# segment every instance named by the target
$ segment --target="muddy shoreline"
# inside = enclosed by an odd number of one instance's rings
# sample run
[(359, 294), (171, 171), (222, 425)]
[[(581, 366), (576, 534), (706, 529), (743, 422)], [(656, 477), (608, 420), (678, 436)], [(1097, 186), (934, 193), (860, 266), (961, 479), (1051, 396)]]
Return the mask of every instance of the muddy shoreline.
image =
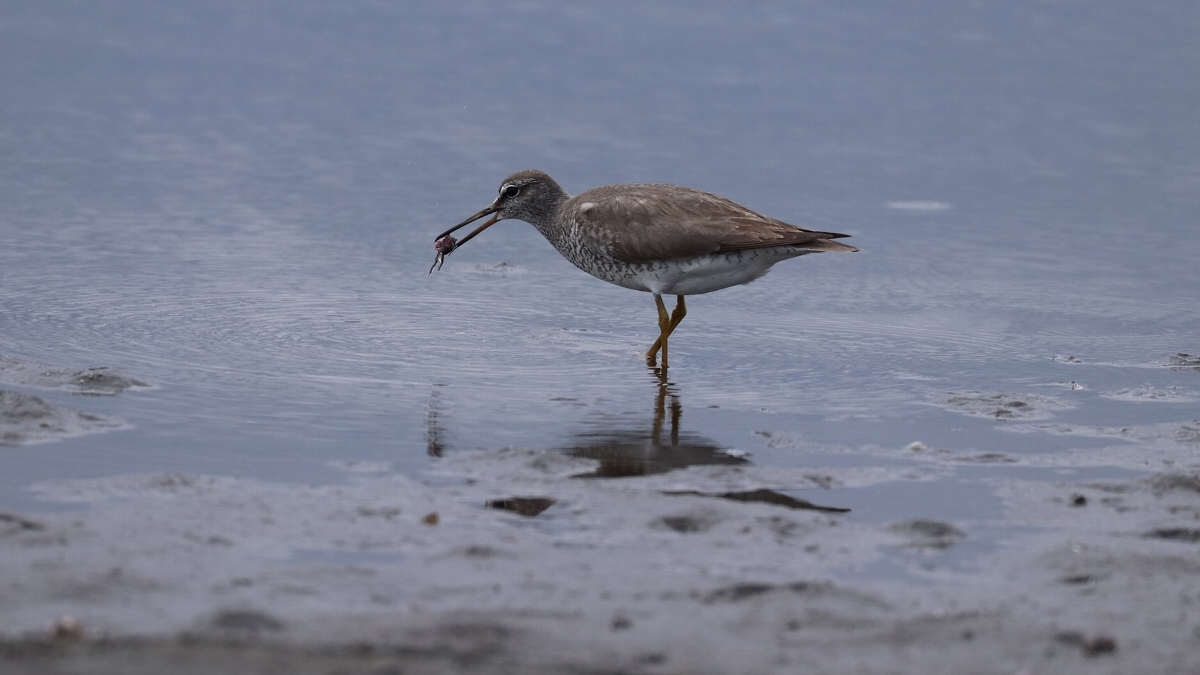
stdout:
[[(1050, 483), (1012, 480), (999, 487), (1007, 518), (1019, 528), (965, 564), (951, 564), (955, 550), (969, 545), (983, 523), (916, 520), (867, 525), (835, 513), (707, 496), (766, 484), (821, 503), (841, 502), (839, 488), (882, 480), (885, 476), (717, 465), (609, 481), (573, 479), (598, 463), (552, 451), (512, 450), (456, 454), (439, 463), (439, 486), (357, 466), (343, 486), (301, 486), (227, 477), (155, 474), (54, 482), (35, 487), (44, 499), (82, 507), (62, 514), (8, 514), (0, 523), (0, 620), (5, 628), (0, 654), (4, 672), (279, 672), (613, 672), (642, 673), (803, 672), (1192, 673), (1200, 666), (1200, 476), (1171, 470), (1128, 481)], [(554, 502), (523, 512), (486, 506), (519, 493)], [(879, 574), (900, 564), (911, 574)]]

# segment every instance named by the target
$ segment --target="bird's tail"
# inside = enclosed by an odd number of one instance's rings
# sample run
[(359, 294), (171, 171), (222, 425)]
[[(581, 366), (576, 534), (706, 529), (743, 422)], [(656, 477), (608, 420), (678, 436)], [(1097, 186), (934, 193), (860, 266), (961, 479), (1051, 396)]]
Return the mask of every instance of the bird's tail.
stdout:
[(849, 235), (834, 233), (819, 232), (814, 234), (822, 235), (821, 237), (814, 240), (803, 245), (807, 250), (826, 252), (856, 252), (861, 250), (855, 247), (835, 241), (832, 239), (848, 237)]

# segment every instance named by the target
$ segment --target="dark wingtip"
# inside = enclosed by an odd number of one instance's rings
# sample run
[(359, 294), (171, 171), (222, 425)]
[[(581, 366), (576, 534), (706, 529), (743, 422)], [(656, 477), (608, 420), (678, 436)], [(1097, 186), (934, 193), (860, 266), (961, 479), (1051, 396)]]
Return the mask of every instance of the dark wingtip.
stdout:
[(847, 238), (851, 236), (846, 234), (826, 232), (820, 232), (821, 239), (819, 240), (820, 244), (820, 250), (835, 252), (859, 252), (859, 248), (839, 242), (833, 241), (834, 239)]

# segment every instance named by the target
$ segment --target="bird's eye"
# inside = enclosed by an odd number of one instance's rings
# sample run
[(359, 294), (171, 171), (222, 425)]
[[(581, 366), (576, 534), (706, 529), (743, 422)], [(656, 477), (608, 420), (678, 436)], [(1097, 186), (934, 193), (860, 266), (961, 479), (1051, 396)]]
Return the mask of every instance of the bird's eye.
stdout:
[(517, 196), (520, 191), (520, 187), (513, 185), (507, 185), (502, 189), (502, 193), (505, 197), (509, 198), (513, 198)]

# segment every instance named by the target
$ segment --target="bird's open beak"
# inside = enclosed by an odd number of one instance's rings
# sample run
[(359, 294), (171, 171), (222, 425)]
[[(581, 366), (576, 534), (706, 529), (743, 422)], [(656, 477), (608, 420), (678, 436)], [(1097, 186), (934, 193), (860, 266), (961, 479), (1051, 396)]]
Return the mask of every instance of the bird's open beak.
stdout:
[(500, 200), (498, 199), (485, 208), (453, 227), (439, 235), (435, 240), (439, 241), (448, 235), (485, 216), (493, 213), (496, 214), (455, 244), (455, 248), (460, 247), (468, 241), (489, 227), (497, 222), (500, 218), (499, 212), (501, 208)]

